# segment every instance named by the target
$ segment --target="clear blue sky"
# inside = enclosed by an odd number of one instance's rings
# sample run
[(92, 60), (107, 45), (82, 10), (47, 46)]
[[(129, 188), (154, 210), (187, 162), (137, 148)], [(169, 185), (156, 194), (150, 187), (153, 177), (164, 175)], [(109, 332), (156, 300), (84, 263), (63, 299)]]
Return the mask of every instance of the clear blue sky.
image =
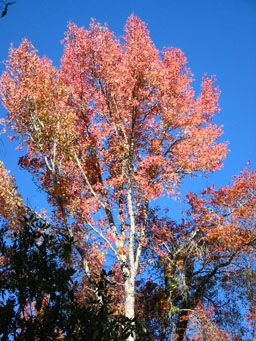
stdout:
[[(204, 72), (215, 75), (222, 91), (221, 102), (222, 111), (214, 121), (225, 126), (223, 140), (229, 141), (229, 153), (223, 168), (208, 179), (199, 181), (195, 179), (185, 182), (183, 189), (199, 190), (201, 186), (215, 183), (219, 186), (227, 183), (232, 175), (239, 173), (249, 159), (255, 167), (256, 133), (255, 135), (256, 116), (256, 0), (136, 0), (110, 0), (87, 1), (83, 0), (18, 0), (15, 4), (9, 7), (8, 15), (0, 20), (0, 62), (7, 58), (8, 49), (11, 42), (17, 47), (23, 37), (27, 37), (39, 51), (40, 55), (47, 55), (58, 67), (63, 47), (60, 43), (68, 22), (72, 21), (79, 25), (88, 26), (91, 16), (102, 22), (107, 22), (112, 30), (120, 36), (127, 17), (132, 13), (136, 14), (148, 23), (152, 38), (158, 48), (174, 46), (182, 49), (188, 58), (189, 66), (194, 74), (197, 87)], [(15, 145), (2, 136), (0, 143), (0, 157), (15, 176), (18, 187), (27, 202), (36, 208), (43, 207), (46, 201), (35, 191), (29, 176), (17, 167), (18, 152), (15, 151)], [(0, 106), (0, 117), (5, 116), (5, 110)], [(0, 73), (4, 65), (0, 64)]]

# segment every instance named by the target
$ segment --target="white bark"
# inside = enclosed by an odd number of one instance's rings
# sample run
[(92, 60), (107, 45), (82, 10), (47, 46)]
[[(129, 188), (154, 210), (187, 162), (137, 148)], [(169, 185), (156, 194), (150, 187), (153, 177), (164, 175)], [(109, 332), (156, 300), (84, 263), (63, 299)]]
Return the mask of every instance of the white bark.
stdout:
[(132, 274), (134, 271), (135, 262), (134, 258), (135, 238), (135, 232), (136, 228), (135, 223), (135, 216), (133, 208), (132, 197), (132, 192), (130, 184), (127, 186), (129, 186), (127, 194), (128, 210), (129, 217), (130, 221), (130, 226), (129, 245), (129, 256), (130, 270)]
[[(135, 318), (135, 284), (136, 270), (136, 266), (135, 262), (136, 262), (134, 253), (135, 251), (135, 234), (136, 230), (135, 219), (135, 214), (133, 209), (132, 194), (131, 184), (129, 180), (128, 186), (127, 199), (128, 211), (130, 222), (129, 246), (128, 254), (129, 271), (125, 281), (125, 316), (131, 319)], [(135, 336), (130, 335), (127, 340), (132, 341), (136, 339)]]
[(125, 314), (127, 318), (133, 319), (135, 316), (135, 310), (134, 312), (135, 304), (135, 295), (134, 280), (129, 278), (128, 278), (125, 283)]
[[(130, 319), (133, 319), (135, 316), (135, 282), (133, 277), (132, 275), (132, 279), (130, 276), (126, 279), (125, 284), (125, 316)], [(130, 335), (127, 339), (127, 341), (133, 341), (137, 338), (134, 336)]]

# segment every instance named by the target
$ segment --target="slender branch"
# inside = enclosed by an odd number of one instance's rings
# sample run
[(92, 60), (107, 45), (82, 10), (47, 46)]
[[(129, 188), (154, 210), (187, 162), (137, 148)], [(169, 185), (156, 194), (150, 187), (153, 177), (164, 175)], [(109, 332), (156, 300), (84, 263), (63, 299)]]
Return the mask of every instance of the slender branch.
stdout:
[(101, 207), (105, 209), (106, 208), (105, 204), (101, 201), (91, 185), (83, 169), (80, 161), (75, 151), (74, 153), (74, 157), (77, 164), (86, 183), (90, 190), (90, 191), (92, 194), (97, 200), (101, 206)]
[(52, 166), (53, 172), (55, 172), (56, 157), (56, 149), (57, 145), (55, 140), (54, 139), (53, 146), (53, 151)]
[(52, 171), (52, 167), (50, 165), (47, 157), (45, 155), (44, 158), (47, 168), (51, 171)]
[(97, 229), (87, 220), (86, 219), (86, 224), (97, 234), (108, 244), (110, 248), (114, 253), (115, 255), (117, 254), (116, 251), (110, 241)]
[[(109, 208), (109, 204), (106, 196), (105, 198), (105, 202), (99, 199), (99, 197), (91, 185), (88, 178), (85, 173), (83, 169), (80, 161), (76, 153), (77, 152), (74, 152), (74, 156), (78, 166), (83, 176), (85, 181), (89, 188), (92, 194), (97, 200), (101, 206), (104, 210), (107, 216), (110, 226), (114, 231), (115, 234), (117, 234), (117, 232), (113, 216), (111, 211)], [(103, 182), (100, 174), (100, 180), (103, 185)]]

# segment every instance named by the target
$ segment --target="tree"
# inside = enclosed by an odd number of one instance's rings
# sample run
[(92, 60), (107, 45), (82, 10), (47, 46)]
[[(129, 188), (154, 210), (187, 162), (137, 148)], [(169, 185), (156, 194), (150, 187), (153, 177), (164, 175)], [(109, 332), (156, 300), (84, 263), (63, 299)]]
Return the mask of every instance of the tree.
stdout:
[[(105, 262), (111, 266), (118, 284), (116, 294), (116, 308), (123, 312), (128, 319), (135, 319), (135, 296), (142, 288), (136, 289), (136, 279), (150, 270), (148, 263), (156, 261), (158, 270), (166, 277), (166, 285), (162, 289), (166, 300), (176, 307), (178, 298), (172, 302), (172, 281), (177, 279), (172, 267), (174, 255), (176, 268), (183, 268), (184, 264), (181, 254), (191, 248), (194, 240), (196, 245), (189, 271), (196, 269), (207, 255), (198, 251), (204, 249), (211, 254), (213, 259), (209, 266), (214, 271), (216, 263), (221, 264), (221, 256), (214, 258), (216, 247), (213, 231), (221, 236), (222, 230), (216, 226), (222, 226), (232, 234), (232, 229), (226, 223), (224, 210), (219, 202), (210, 202), (217, 210), (214, 217), (195, 215), (203, 204), (196, 196), (190, 195), (191, 212), (186, 221), (180, 225), (172, 223), (167, 215), (164, 219), (155, 208), (155, 199), (164, 196), (176, 196), (180, 184), (186, 175), (207, 174), (220, 168), (227, 151), (226, 144), (217, 142), (223, 130), (211, 122), (215, 113), (219, 111), (218, 103), (219, 89), (214, 86), (214, 78), (204, 76), (200, 93), (196, 96), (192, 86), (192, 75), (186, 64), (186, 58), (179, 49), (172, 48), (159, 52), (153, 44), (145, 24), (135, 16), (131, 16), (127, 22), (123, 39), (117, 40), (108, 28), (92, 21), (88, 30), (70, 24), (64, 40), (64, 50), (60, 68), (56, 69), (46, 57), (40, 58), (32, 45), (25, 38), (18, 49), (11, 48), (5, 71), (1, 79), (1, 89), (2, 101), (8, 112), (7, 122), (21, 143), (24, 153), (20, 160), (20, 165), (31, 172), (41, 189), (45, 190), (54, 209), (53, 215), (59, 228), (74, 239), (76, 250), (85, 275), (84, 281), (89, 285), (100, 272)], [(248, 228), (248, 236), (237, 241), (237, 245), (254, 244)], [(205, 225), (205, 218), (218, 221), (214, 226)], [(245, 211), (245, 221), (251, 220), (251, 215)], [(181, 314), (176, 315), (176, 325), (180, 320)], [(182, 295), (188, 295), (184, 286)], [(195, 302), (188, 310), (197, 307)], [(234, 197), (230, 205), (237, 203)], [(182, 305), (178, 309), (188, 309)], [(241, 226), (239, 218), (236, 225)], [(214, 197), (214, 191), (208, 194)]]
[[(229, 336), (233, 339), (241, 339), (247, 333), (253, 333), (253, 328), (243, 328), (247, 317), (253, 325), (255, 318), (252, 308), (255, 304), (255, 297), (253, 293), (255, 289), (255, 246), (256, 236), (255, 223), (256, 213), (255, 209), (256, 199), (256, 174), (245, 169), (240, 176), (234, 178), (232, 184), (217, 190), (213, 187), (205, 189), (200, 198), (190, 192), (187, 197), (190, 208), (184, 215), (183, 223), (178, 224), (170, 220), (165, 220), (167, 229), (161, 231), (157, 230), (151, 234), (151, 248), (156, 250), (159, 256), (156, 261), (160, 269), (158, 282), (148, 283), (148, 287), (143, 287), (143, 295), (148, 297), (147, 302), (141, 302), (144, 321), (152, 332), (163, 336), (176, 334), (177, 340), (183, 340), (187, 330), (194, 330), (196, 325), (200, 325), (198, 333), (204, 332), (208, 335), (213, 335), (213, 329), (217, 340), (227, 339), (223, 331), (230, 332)], [(158, 226), (158, 218), (153, 212), (151, 217)], [(218, 332), (214, 320), (224, 329)], [(157, 301), (158, 309), (155, 309)], [(157, 319), (157, 325), (153, 324)], [(241, 311), (240, 303), (243, 307)], [(206, 335), (204, 339), (209, 339)]]
[(60, 340), (64, 339), (71, 340), (80, 340), (86, 337), (92, 340), (116, 340), (125, 339), (133, 330), (132, 321), (122, 316), (115, 316), (110, 308), (111, 298), (109, 293), (111, 273), (102, 272), (99, 279), (94, 284), (94, 289), (98, 291), (101, 302), (92, 298), (83, 303), (78, 301), (79, 285), (79, 274), (75, 271), (70, 258), (74, 241), (57, 231), (53, 233), (51, 226), (35, 215), (31, 215), (19, 220), (22, 227), (18, 232), (11, 233), (8, 225), (3, 225), (0, 232), (0, 291), (1, 295), (0, 304), (1, 319), (0, 324), (0, 334), (1, 340)]

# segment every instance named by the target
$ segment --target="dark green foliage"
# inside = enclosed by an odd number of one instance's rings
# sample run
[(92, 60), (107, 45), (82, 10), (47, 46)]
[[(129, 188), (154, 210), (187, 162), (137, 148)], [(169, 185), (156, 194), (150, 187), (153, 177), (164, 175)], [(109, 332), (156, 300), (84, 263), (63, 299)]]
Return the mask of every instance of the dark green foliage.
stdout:
[(32, 215), (23, 221), (22, 228), (19, 233), (12, 233), (3, 225), (0, 231), (0, 272), (0, 334), (1, 340), (55, 340), (59, 337), (69, 340), (124, 340), (133, 331), (133, 321), (121, 316), (117, 317), (112, 316), (109, 306), (110, 302), (107, 287), (112, 284), (109, 279), (111, 273), (102, 272), (100, 279), (92, 284), (98, 293), (98, 299), (92, 298), (83, 305), (76, 300), (76, 292), (78, 284), (74, 279), (77, 275), (68, 261), (71, 255), (73, 241), (65, 235), (53, 233), (46, 223)]

